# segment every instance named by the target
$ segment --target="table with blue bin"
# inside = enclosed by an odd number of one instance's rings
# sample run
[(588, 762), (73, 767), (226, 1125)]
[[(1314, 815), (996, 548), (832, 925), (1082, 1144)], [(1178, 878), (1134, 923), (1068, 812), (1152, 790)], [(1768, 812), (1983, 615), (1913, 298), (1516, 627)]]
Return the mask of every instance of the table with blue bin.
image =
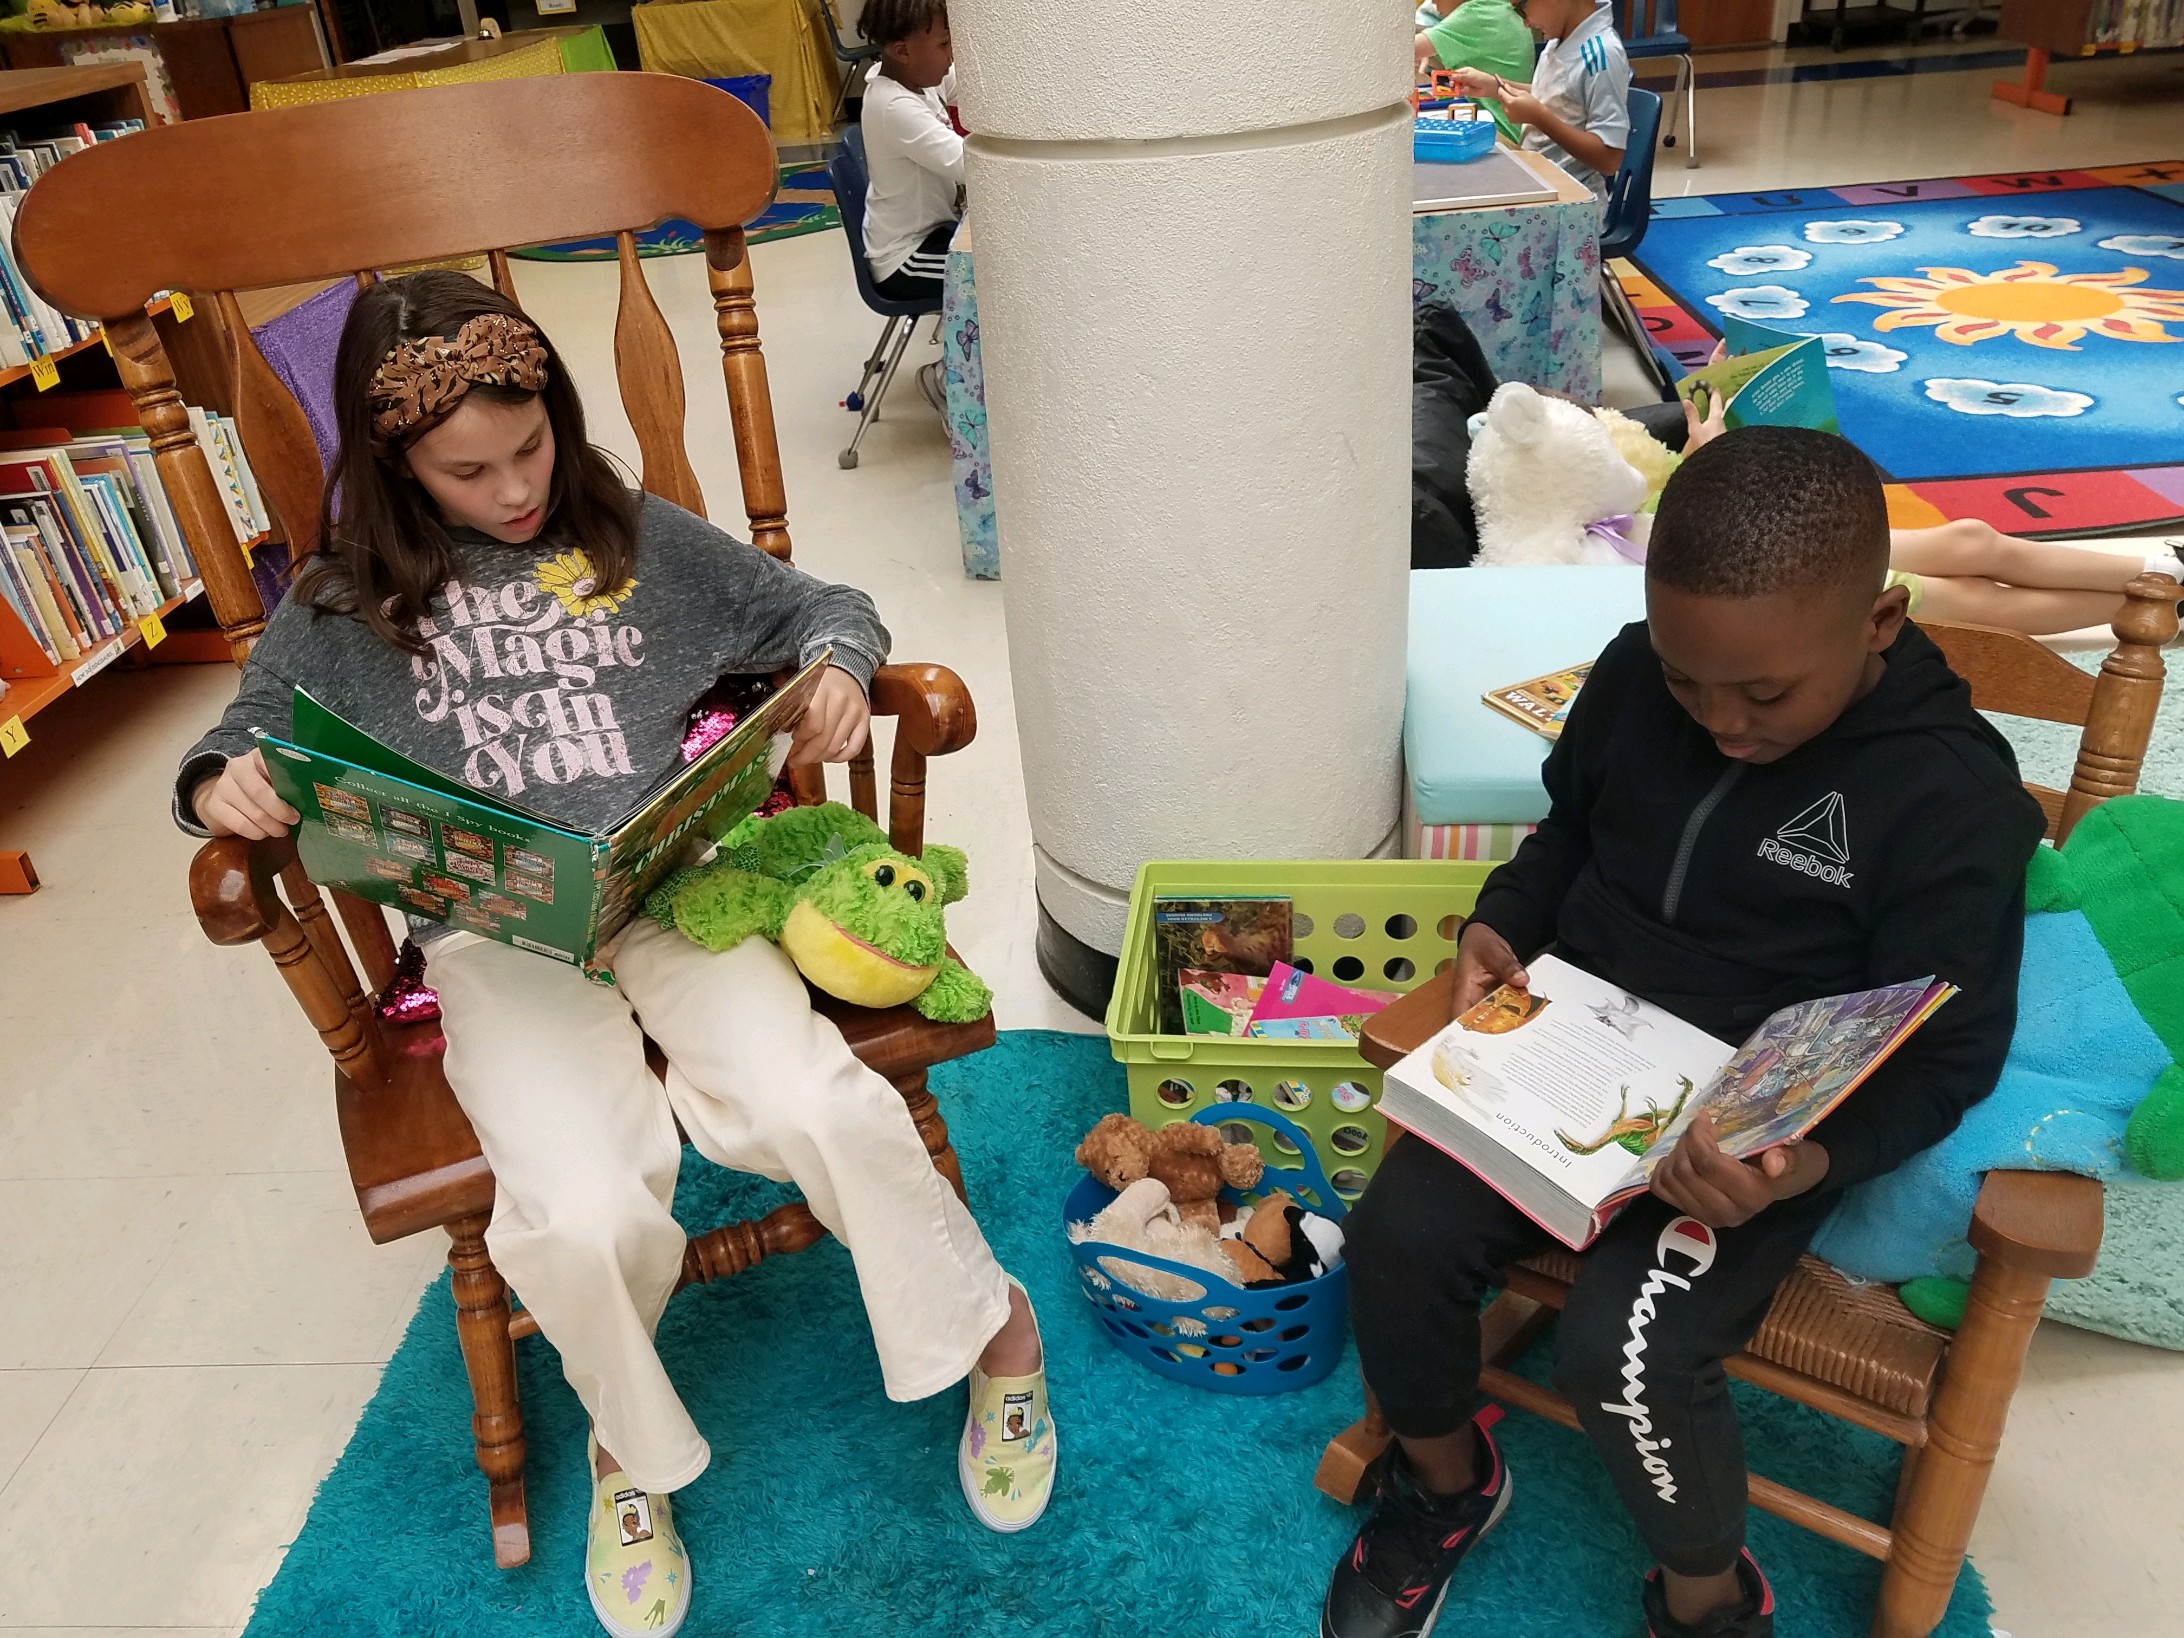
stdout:
[[(1542, 159), (1536, 169), (1557, 191), (1553, 201), (1419, 213), (1413, 216), (1413, 301), (1446, 300), (1462, 315), (1500, 378), (1552, 389), (1591, 404), (1598, 401), (1601, 369), (1599, 206), (1592, 194)], [(941, 320), (948, 425), (965, 574), (992, 580), (1000, 576), (974, 278), (973, 225), (967, 216), (947, 259)]]

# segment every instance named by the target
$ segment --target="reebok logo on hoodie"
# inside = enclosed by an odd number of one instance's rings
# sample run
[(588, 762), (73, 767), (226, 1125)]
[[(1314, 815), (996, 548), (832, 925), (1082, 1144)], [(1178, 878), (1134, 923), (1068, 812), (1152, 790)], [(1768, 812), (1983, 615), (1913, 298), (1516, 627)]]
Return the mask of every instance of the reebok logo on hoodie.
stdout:
[(1831, 792), (1803, 810), (1757, 847), (1758, 856), (1833, 886), (1848, 889), (1855, 873), (1850, 870), (1846, 804), (1840, 792)]

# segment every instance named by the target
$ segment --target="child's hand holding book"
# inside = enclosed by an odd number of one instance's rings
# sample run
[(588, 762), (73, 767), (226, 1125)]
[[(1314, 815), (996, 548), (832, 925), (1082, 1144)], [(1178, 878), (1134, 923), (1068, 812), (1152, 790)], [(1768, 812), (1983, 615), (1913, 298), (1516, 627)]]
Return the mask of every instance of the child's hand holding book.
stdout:
[(1528, 974), (1507, 941), (1490, 927), (1476, 920), (1466, 923), (1459, 940), (1451, 1018), (1462, 1015), (1503, 984), (1522, 989), (1528, 986)]
[(1808, 1192), (1825, 1178), (1829, 1162), (1825, 1147), (1809, 1138), (1769, 1148), (1747, 1160), (1733, 1159), (1720, 1149), (1710, 1116), (1702, 1112), (1688, 1127), (1665, 1160), (1653, 1171), (1651, 1192), (1677, 1210), (1715, 1229), (1730, 1228), (1744, 1223), (1772, 1203)]
[(829, 665), (821, 675), (812, 696), (794, 729), (787, 765), (795, 767), (847, 761), (865, 747), (869, 736), (870, 708), (864, 690), (855, 677), (842, 668)]
[(191, 802), (199, 822), (214, 836), (238, 835), (257, 840), (285, 836), (301, 815), (277, 795), (270, 781), (261, 750), (254, 749), (229, 759), (220, 774), (199, 781), (192, 793)]

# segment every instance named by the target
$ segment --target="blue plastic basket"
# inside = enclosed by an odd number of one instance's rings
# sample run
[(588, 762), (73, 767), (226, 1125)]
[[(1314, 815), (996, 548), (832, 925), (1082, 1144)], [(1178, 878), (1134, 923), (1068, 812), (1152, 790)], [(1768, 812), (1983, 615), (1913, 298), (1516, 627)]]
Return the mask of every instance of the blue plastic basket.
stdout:
[(746, 103), (770, 129), (770, 88), (773, 77), (769, 74), (708, 78), (705, 83), (728, 92)]
[[(1225, 1282), (1199, 1269), (1105, 1242), (1086, 1241), (1072, 1245), (1081, 1287), (1111, 1339), (1126, 1353), (1162, 1376), (1190, 1385), (1228, 1394), (1265, 1395), (1302, 1389), (1327, 1377), (1342, 1353), (1346, 1315), (1346, 1264), (1308, 1282), (1248, 1288)], [(1197, 1114), (1196, 1123), (1219, 1127), (1239, 1122), (1263, 1124), (1301, 1152), (1297, 1167), (1266, 1167), (1261, 1183), (1249, 1193), (1224, 1188), (1223, 1197), (1241, 1203), (1281, 1187), (1306, 1208), (1339, 1222), (1346, 1209), (1315, 1156), (1310, 1135), (1272, 1109), (1234, 1103), (1216, 1105)], [(1088, 1175), (1071, 1190), (1064, 1204), (1065, 1223), (1087, 1222), (1115, 1198), (1115, 1192)], [(1187, 1281), (1204, 1294), (1188, 1303), (1165, 1300), (1127, 1282), (1132, 1269), (1152, 1270)]]
[(1494, 148), (1496, 126), (1491, 118), (1456, 120), (1441, 118), (1416, 118), (1414, 122), (1413, 152), (1415, 162), (1458, 163), (1483, 157)]

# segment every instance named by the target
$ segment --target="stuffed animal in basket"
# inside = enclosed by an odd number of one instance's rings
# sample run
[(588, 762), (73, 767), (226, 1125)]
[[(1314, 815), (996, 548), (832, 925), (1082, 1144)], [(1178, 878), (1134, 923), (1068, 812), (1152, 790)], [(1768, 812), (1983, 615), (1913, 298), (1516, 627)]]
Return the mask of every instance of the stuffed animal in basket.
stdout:
[(932, 843), (920, 860), (893, 849), (879, 825), (841, 804), (827, 803), (745, 820), (726, 836), (714, 861), (672, 875), (646, 900), (645, 912), (709, 949), (726, 951), (754, 934), (776, 941), (812, 985), (851, 1004), (881, 1008), (908, 1003), (927, 1019), (965, 1023), (986, 1016), (992, 1002), (989, 989), (948, 952), (942, 909), (967, 893), (967, 858), (956, 848)]
[[(2062, 849), (2040, 848), (2031, 862), (2017, 1025), (1999, 1082), (1951, 1135), (1889, 1174), (1851, 1189), (1814, 1243), (1814, 1252), (1856, 1276), (1906, 1282), (1903, 1300), (1926, 1319), (1953, 1324), (1975, 1259), (1965, 1236), (1983, 1174), (1990, 1169), (2067, 1170), (2105, 1179), (2184, 1179), (2184, 885), (2184, 804), (2150, 795), (2105, 802), (2085, 816)], [(2159, 1233), (2147, 1239), (2145, 1262), (2134, 1268), (2129, 1238), (2104, 1245), (2095, 1279), (2056, 1284), (2048, 1311), (2093, 1328), (2184, 1348), (2184, 1269)]]
[(1075, 1152), (1076, 1163), (1118, 1194), (1140, 1178), (1156, 1178), (1165, 1186), (1183, 1221), (1211, 1232), (1220, 1228), (1219, 1192), (1226, 1185), (1245, 1190), (1258, 1182), (1264, 1170), (1263, 1158), (1255, 1145), (1227, 1143), (1216, 1128), (1189, 1122), (1177, 1122), (1154, 1130), (1123, 1114), (1109, 1114), (1088, 1133)]
[[(1184, 1220), (1163, 1183), (1149, 1175), (1130, 1184), (1089, 1221), (1068, 1224), (1071, 1242), (1094, 1241), (1138, 1251), (1203, 1271), (1232, 1284), (1255, 1286), (1296, 1283), (1321, 1276), (1340, 1263), (1342, 1239), (1339, 1226), (1298, 1206), (1285, 1191), (1275, 1189), (1254, 1205), (1241, 1208), (1237, 1219), (1218, 1236), (1198, 1223)], [(1105, 1273), (1150, 1296), (1182, 1304), (1202, 1300), (1206, 1291), (1180, 1276), (1111, 1258), (1101, 1259)]]
[(1614, 433), (1589, 410), (1566, 400), (1546, 397), (1520, 383), (1504, 383), (1495, 391), (1470, 451), (1466, 477), (1478, 518), (1478, 565), (1642, 563), (1651, 520), (1641, 510), (1649, 495), (1648, 479), (1619, 451)]

